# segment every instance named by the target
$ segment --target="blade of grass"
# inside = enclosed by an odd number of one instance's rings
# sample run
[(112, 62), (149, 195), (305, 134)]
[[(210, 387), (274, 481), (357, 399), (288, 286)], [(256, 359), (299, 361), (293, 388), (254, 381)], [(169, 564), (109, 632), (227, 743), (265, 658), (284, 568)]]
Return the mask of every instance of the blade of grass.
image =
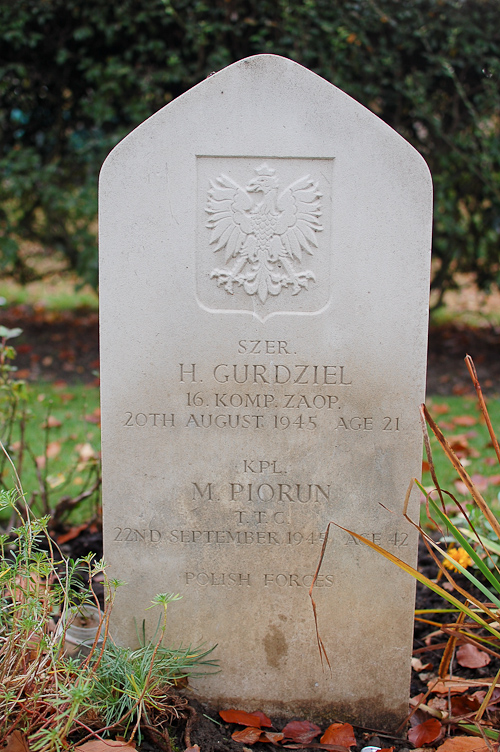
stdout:
[[(460, 632), (460, 636), (464, 641), (474, 645), (480, 649), (497, 658), (500, 658), (498, 651), (493, 649), (497, 647), (495, 642), (476, 634), (471, 633), (463, 629), (458, 632)], [(444, 634), (451, 634), (451, 631), (447, 626), (443, 625), (442, 630)], [(491, 648), (487, 647), (489, 645), (493, 646)]]
[[(430, 473), (434, 484), (440, 498), (441, 503), (444, 509), (445, 504), (444, 502), (443, 493), (436, 475), (435, 467), (433, 459), (429, 436), (426, 425), (424, 413), (423, 413), (421, 405), (420, 412), (420, 418), (424, 443)], [(404, 513), (406, 516), (411, 491), (413, 484), (411, 481), (406, 495), (404, 507)]]
[[(464, 573), (467, 579), (471, 580), (474, 576), (466, 570), (454, 559), (441, 549), (431, 537), (425, 532), (421, 526), (417, 524), (405, 513), (405, 519), (417, 529), (422, 537), (429, 553), (435, 562), (440, 571), (446, 578), (453, 588), (467, 600), (471, 601), (477, 608), (479, 612), (485, 614), (494, 621), (498, 618), (491, 612), (487, 606), (461, 587), (451, 575), (451, 573), (444, 567), (442, 562), (434, 553), (433, 548), (435, 548), (440, 554), (449, 558), (453, 564), (453, 568)], [(427, 498), (427, 508), (429, 512), (429, 503)], [(417, 484), (418, 480), (414, 479)]]
[(463, 467), (459, 459), (449, 443), (439, 428), (430, 415), (425, 405), (421, 405), (421, 409), (426, 420), (441, 446), (458, 473), (461, 479), (466, 485), (474, 500), (490, 524), (498, 538), (500, 538), (500, 525), (496, 518), (489, 508), (486, 502)]
[[(445, 551), (440, 548), (434, 541), (430, 544), (437, 550), (462, 574), (469, 580), (469, 582), (479, 589), (491, 602), (500, 607), (500, 600), (487, 588), (470, 572)], [(491, 612), (487, 613), (491, 618), (496, 619), (495, 615)], [(479, 602), (471, 598), (472, 602), (478, 604)], [(484, 604), (480, 604), (482, 608)], [(483, 609), (487, 612), (486, 608)]]
[(467, 354), (465, 358), (465, 362), (476, 390), (481, 411), (485, 419), (489, 434), (499, 462), (500, 464), (500, 446), (497, 439), (492, 425), (478, 378), (474, 363), (471, 357)]
[[(458, 721), (458, 726), (468, 731), (472, 734), (478, 736), (482, 736), (478, 729), (476, 725), (466, 723)], [(490, 728), (483, 728), (483, 733), (488, 737), (496, 741), (498, 741), (500, 737), (500, 731), (495, 730)]]
[[(466, 552), (470, 557), (476, 566), (495, 589), (497, 593), (500, 593), (500, 583), (491, 571), (455, 525), (451, 521), (449, 517), (442, 511), (432, 499), (429, 499), (429, 504), (433, 511), (439, 518), (444, 525), (451, 531), (454, 538)], [(457, 562), (446, 552), (439, 548), (440, 547), (429, 537), (429, 542), (438, 550), (472, 582), (485, 595), (500, 608), (500, 599), (481, 583), (469, 572)]]
[(461, 527), (457, 527), (457, 530), (463, 535), (473, 540), (477, 540), (483, 547), (500, 556), (500, 545), (492, 541), (486, 539), (480, 536), (476, 533), (472, 533), (471, 531)]
[(310, 597), (314, 617), (317, 643), (320, 655), (321, 664), (323, 668), (323, 658), (325, 659), (330, 671), (332, 670), (328, 655), (325, 647), (319, 632), (316, 603), (312, 595), (314, 586), (316, 582), (323, 560), (326, 548), (331, 522), (329, 522), (325, 533), (319, 560), (309, 591), (309, 599)]
[(459, 628), (463, 623), (466, 614), (463, 610), (459, 616), (456, 623), (456, 628), (450, 631), (450, 635), (442, 656), (439, 667), (438, 674), (441, 679), (443, 679), (449, 671), (449, 667), (454, 653), (458, 637), (459, 637)]
[(338, 527), (377, 552), (422, 583), (449, 602), (456, 606), (460, 612), (464, 612), (472, 619), (500, 640), (500, 632), (495, 629), (486, 621), (471, 609), (461, 602), (450, 593), (445, 590), (410, 565), (403, 561), (393, 554), (358, 534), (336, 523), (333, 523)]
[[(466, 510), (453, 494), (449, 493), (449, 495), (459, 510), (471, 532), (475, 535), (475, 538), (481, 547), (489, 562), (488, 568), (496, 574), (497, 580), (500, 575), (500, 570), (490, 553), (487, 547), (484, 546), (482, 540), (477, 531), (469, 515)], [(446, 509), (442, 511), (446, 511)]]
[(491, 698), (491, 697), (500, 677), (500, 669), (496, 675), (494, 681), (489, 688), (481, 705), (477, 712), (475, 719), (476, 722), (479, 722), (482, 718)]

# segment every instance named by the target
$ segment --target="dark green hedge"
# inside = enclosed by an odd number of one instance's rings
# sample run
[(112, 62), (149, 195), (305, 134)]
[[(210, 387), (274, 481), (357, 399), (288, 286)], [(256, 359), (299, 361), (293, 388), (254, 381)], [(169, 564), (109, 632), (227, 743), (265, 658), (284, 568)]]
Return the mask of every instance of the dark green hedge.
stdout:
[(0, 272), (26, 282), (36, 274), (29, 258), (18, 250), (25, 240), (37, 242), (52, 256), (57, 255), (84, 280), (98, 284), (95, 227), (97, 173), (102, 160), (117, 141), (146, 117), (215, 70), (248, 55), (266, 51), (287, 56), (317, 72), (372, 109), (419, 149), (430, 165), (435, 181), (434, 255), (438, 261), (433, 284), (441, 292), (452, 285), (457, 272), (474, 272), (481, 288), (500, 281), (500, 1), (494, 0), (209, 0), (4, 0), (0, 7)]

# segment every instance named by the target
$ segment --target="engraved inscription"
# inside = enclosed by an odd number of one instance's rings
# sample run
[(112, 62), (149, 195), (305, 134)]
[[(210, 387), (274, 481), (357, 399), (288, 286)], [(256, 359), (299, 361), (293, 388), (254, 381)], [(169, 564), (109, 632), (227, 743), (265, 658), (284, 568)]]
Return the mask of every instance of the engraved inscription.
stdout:
[[(324, 542), (324, 532), (305, 530), (287, 530), (279, 527), (275, 530), (237, 529), (183, 529), (163, 530), (138, 528), (131, 526), (125, 527), (114, 527), (113, 541), (122, 544), (149, 544), (201, 546), (224, 545), (270, 547), (282, 546), (287, 547), (305, 547), (314, 546), (319, 548)], [(234, 525), (265, 525), (274, 524), (281, 526), (286, 522), (284, 511), (248, 511), (234, 510), (232, 514)], [(387, 549), (408, 547), (408, 533), (399, 531), (385, 533), (377, 532), (360, 532), (362, 536), (368, 540)], [(330, 533), (330, 541), (353, 549), (364, 546), (364, 543), (345, 531), (336, 534)], [(205, 494), (209, 493), (205, 488)]]
[[(314, 577), (312, 574), (298, 575), (300, 574), (286, 574), (281, 573), (277, 574), (264, 574), (264, 586), (267, 587), (271, 586), (284, 587), (303, 587), (310, 588)], [(333, 575), (323, 575), (319, 574), (315, 583), (315, 587), (333, 587)]]
[(282, 474), (287, 471), (278, 468), (279, 464), (277, 460), (249, 460), (245, 459), (243, 462), (243, 472), (248, 473), (254, 473), (258, 474), (268, 472), (274, 474)]
[(115, 542), (152, 543), (156, 543), (160, 541), (162, 537), (160, 531), (153, 529), (140, 529), (128, 527), (120, 528), (122, 527), (114, 527), (115, 534), (113, 539)]
[(384, 417), (384, 423), (383, 430), (387, 431), (393, 431), (391, 430), (399, 431), (399, 418)]
[[(214, 501), (272, 503), (276, 502), (281, 504), (292, 503), (302, 504), (326, 502), (330, 500), (331, 485), (324, 483), (286, 483), (252, 482), (248, 483), (234, 482), (218, 485), (213, 482), (202, 483), (198, 482), (192, 482), (192, 501)], [(272, 469), (271, 473), (282, 474)]]
[(211, 414), (190, 414), (185, 427), (198, 428), (208, 428), (212, 426), (219, 428), (240, 428), (247, 429), (251, 428), (258, 429), (263, 427), (264, 416), (260, 415), (241, 414), (219, 414), (214, 416)]
[(288, 342), (283, 340), (249, 340), (243, 339), (238, 342), (237, 354), (291, 354)]
[[(404, 532), (399, 532), (397, 531), (388, 535), (385, 541), (383, 539), (382, 533), (376, 532), (364, 532), (358, 533), (364, 538), (378, 545), (383, 546), (385, 542), (385, 546), (404, 547), (408, 546), (408, 534)], [(351, 545), (362, 546), (364, 543), (349, 533), (345, 533), (344, 545)]]
[[(152, 429), (190, 429), (270, 431), (275, 432), (314, 431), (320, 426), (343, 436), (376, 431), (395, 434), (404, 429), (400, 416), (347, 414), (342, 398), (353, 388), (353, 378), (349, 366), (275, 362), (271, 357), (270, 362), (250, 363), (218, 363), (214, 365), (192, 362), (178, 363), (178, 380), (184, 389), (179, 396), (182, 401), (153, 407), (140, 406), (140, 411), (130, 410), (124, 414), (121, 425), (127, 428)], [(239, 340), (238, 347), (239, 354), (291, 354), (287, 340)], [(175, 406), (176, 413), (168, 411)]]
[(138, 413), (126, 412), (125, 417), (124, 426), (131, 427), (135, 426), (140, 427), (174, 427), (175, 423), (175, 418), (173, 413), (146, 413), (140, 412)]
[[(316, 430), (319, 416), (293, 412), (281, 415), (276, 413), (269, 415), (246, 413), (188, 413), (178, 421), (173, 413), (147, 412), (134, 413), (129, 411), (124, 414), (122, 426), (130, 428), (173, 428), (177, 425), (182, 427), (207, 429), (211, 428), (222, 429), (261, 429), (265, 428), (283, 431), (288, 429)], [(330, 416), (328, 428), (340, 434), (358, 432), (370, 432), (377, 428), (386, 431), (393, 431), (385, 418), (383, 423), (369, 416), (337, 417)], [(316, 395), (308, 401), (305, 395), (285, 395), (286, 404), (283, 409), (298, 409), (300, 403), (304, 409), (312, 409), (313, 403), (318, 410), (330, 410), (335, 407), (340, 408), (336, 395)], [(242, 402), (245, 397), (239, 394), (227, 395), (214, 394), (214, 407), (218, 408)], [(262, 409), (281, 406), (274, 403), (274, 395), (255, 395), (256, 407)], [(200, 393), (188, 394), (187, 399), (191, 407), (195, 401), (203, 399)], [(400, 418), (394, 418), (394, 431), (400, 431)], [(204, 407), (210, 407), (207, 401)]]
[(330, 498), (330, 485), (310, 484), (302, 484), (280, 483), (276, 484), (266, 483), (257, 484), (253, 483), (248, 483), (244, 484), (231, 482), (229, 483), (230, 491), (230, 501), (252, 501), (268, 503), (275, 501), (280, 503), (293, 502), (307, 503), (312, 502), (328, 501)]
[(185, 572), (185, 584), (188, 585), (196, 584), (202, 586), (210, 585), (211, 586), (250, 586), (250, 574), (234, 573), (213, 573), (201, 572), (197, 573), (193, 572)]
[[(314, 578), (314, 574), (282, 573), (266, 573), (258, 577), (254, 574), (246, 573), (196, 572), (185, 572), (183, 576), (184, 584), (188, 585), (209, 586), (223, 586), (227, 587), (261, 585), (265, 587), (301, 587), (310, 588)], [(330, 574), (319, 574), (315, 583), (315, 587), (332, 587), (334, 583), (334, 576)]]
[(311, 256), (318, 245), (317, 234), (324, 229), (320, 221), (322, 195), (319, 191), (317, 183), (306, 174), (283, 188), (274, 168), (264, 163), (253, 170), (256, 174), (244, 188), (225, 174), (220, 174), (215, 180), (211, 180), (205, 210), (209, 216), (206, 226), (211, 231), (210, 244), (214, 246), (214, 252), (224, 252), (224, 264), (233, 266), (213, 269), (210, 276), (232, 296), (235, 283), (250, 296), (256, 295), (263, 305), (270, 296), (278, 296), (283, 288), (291, 287), (293, 296), (308, 288), (309, 281), (315, 281), (315, 274), (309, 270), (300, 271), (295, 268), (294, 263), (301, 264), (303, 251)]
[[(276, 364), (272, 366), (265, 364), (217, 364), (213, 370), (213, 378), (220, 384), (234, 383), (239, 384), (275, 384), (314, 385), (319, 386), (334, 385), (351, 386), (352, 382), (345, 373), (345, 366), (298, 364), (290, 367), (284, 364)], [(192, 370), (194, 382), (195, 364), (193, 364)], [(180, 364), (182, 374), (184, 370), (184, 364)]]

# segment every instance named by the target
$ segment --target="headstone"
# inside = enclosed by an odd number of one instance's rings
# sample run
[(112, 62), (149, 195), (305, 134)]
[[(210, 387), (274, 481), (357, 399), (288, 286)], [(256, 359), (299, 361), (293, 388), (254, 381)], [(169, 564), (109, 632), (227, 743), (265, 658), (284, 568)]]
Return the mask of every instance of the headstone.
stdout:
[[(136, 643), (135, 624), (147, 617), (151, 635), (158, 615), (146, 610), (156, 592), (182, 593), (183, 599), (169, 608), (167, 643), (215, 645), (221, 672), (192, 682), (193, 687), (209, 704), (326, 721), (340, 719), (375, 728), (395, 729), (407, 713), (414, 600), (414, 580), (341, 528), (358, 532), (413, 565), (416, 560), (416, 532), (401, 516), (409, 480), (421, 472), (422, 442), (418, 410), (424, 396), (431, 223), (431, 179), (424, 160), (400, 135), (342, 91), (294, 62), (267, 54), (243, 60), (208, 78), (144, 122), (113, 150), (102, 169), (100, 195), (103, 492), (106, 559), (110, 575), (129, 582), (118, 593), (113, 620), (114, 635), (123, 643)], [(320, 632), (332, 669), (321, 665), (309, 592), (328, 521), (334, 523), (314, 592)], [(413, 496), (409, 512), (418, 517), (417, 496)]]

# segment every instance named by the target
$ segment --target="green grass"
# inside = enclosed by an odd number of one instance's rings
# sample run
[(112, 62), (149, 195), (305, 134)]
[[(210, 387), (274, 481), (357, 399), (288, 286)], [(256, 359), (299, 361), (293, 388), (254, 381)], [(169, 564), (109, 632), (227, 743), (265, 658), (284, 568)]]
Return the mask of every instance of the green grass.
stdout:
[(443, 306), (438, 309), (432, 311), (430, 317), (430, 322), (431, 326), (458, 325), (474, 328), (482, 328), (490, 326), (498, 326), (500, 323), (500, 311), (494, 310), (484, 312), (480, 310), (467, 310), (459, 311), (446, 306)]
[[(490, 439), (487, 428), (478, 407), (477, 400), (472, 397), (451, 396), (427, 398), (427, 406), (431, 415), (438, 424), (446, 437), (457, 451), (468, 474), (473, 477), (479, 476), (480, 490), (486, 501), (491, 504), (494, 510), (500, 510), (499, 496), (500, 490), (500, 467), (493, 448), (490, 444)], [(442, 488), (453, 493), (459, 502), (466, 502), (470, 499), (469, 495), (461, 492), (461, 486), (457, 486), (458, 475), (430, 431), (431, 445), (437, 477)], [(490, 399), (486, 401), (493, 426), (500, 434), (500, 399)], [(423, 485), (428, 491), (435, 486), (429, 472), (424, 472), (422, 478)], [(466, 418), (475, 421), (472, 425), (460, 425)], [(445, 412), (441, 412), (445, 407), (449, 409)]]
[(38, 305), (50, 310), (72, 310), (82, 308), (98, 309), (98, 297), (96, 291), (87, 284), (79, 289), (76, 288), (76, 280), (68, 276), (60, 277), (55, 275), (47, 280), (32, 283), (22, 286), (11, 280), (0, 280), (0, 297), (5, 299), (5, 305), (10, 306), (19, 304)]
[[(55, 385), (50, 383), (29, 385), (25, 434), (25, 442), (32, 456), (25, 452), (21, 466), (21, 480), (28, 499), (41, 486), (33, 456), (38, 459), (38, 474), (46, 480), (52, 508), (64, 495), (76, 496), (84, 490), (89, 473), (100, 451), (100, 430), (98, 422), (99, 389), (82, 384), (72, 385)], [(19, 466), (19, 453), (20, 431), (17, 423), (9, 443), (9, 451), (15, 464)], [(90, 516), (92, 509), (87, 501), (72, 516), (73, 522), (79, 522)], [(5, 485), (9, 488), (14, 487), (15, 481), (12, 469), (8, 463), (4, 463), (2, 474)], [(37, 513), (44, 511), (38, 501), (34, 509)], [(48, 456), (44, 467), (42, 458), (47, 452)]]

